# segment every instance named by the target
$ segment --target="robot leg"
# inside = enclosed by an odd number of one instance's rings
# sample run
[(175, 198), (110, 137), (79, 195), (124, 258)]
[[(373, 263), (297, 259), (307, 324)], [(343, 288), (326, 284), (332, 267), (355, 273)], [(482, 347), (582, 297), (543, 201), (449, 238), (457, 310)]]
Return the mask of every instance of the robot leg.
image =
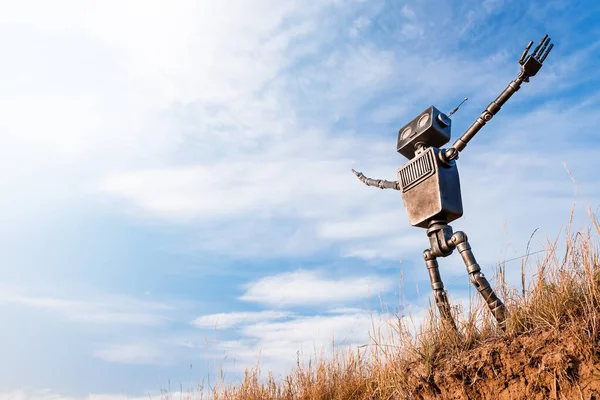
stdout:
[(424, 250), (424, 257), (429, 274), (433, 291), (435, 301), (440, 313), (440, 315), (443, 321), (453, 327), (454, 330), (457, 330), (455, 322), (451, 314), (451, 310), (441, 277), (440, 275), (438, 262), (432, 253), (430, 249)]
[(499, 326), (502, 330), (506, 330), (506, 309), (503, 303), (497, 296), (482, 272), (480, 267), (477, 263), (474, 256), (465, 233), (460, 231), (454, 233), (451, 240), (453, 245), (459, 252), (466, 266), (471, 282), (483, 297), (496, 320)]

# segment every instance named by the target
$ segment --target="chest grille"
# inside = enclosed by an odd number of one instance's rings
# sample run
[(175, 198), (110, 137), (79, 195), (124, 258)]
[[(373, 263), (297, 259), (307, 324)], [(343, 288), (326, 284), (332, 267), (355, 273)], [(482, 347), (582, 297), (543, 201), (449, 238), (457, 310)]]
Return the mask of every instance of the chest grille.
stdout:
[(408, 163), (400, 168), (398, 172), (398, 177), (402, 188), (402, 192), (406, 192), (428, 177), (435, 173), (434, 152), (429, 150), (417, 158), (413, 159)]

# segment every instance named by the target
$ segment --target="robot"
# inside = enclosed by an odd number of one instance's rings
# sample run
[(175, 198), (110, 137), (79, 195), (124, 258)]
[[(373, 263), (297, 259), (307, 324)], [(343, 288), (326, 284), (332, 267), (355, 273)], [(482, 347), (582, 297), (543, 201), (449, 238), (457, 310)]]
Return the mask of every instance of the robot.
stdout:
[(506, 330), (506, 307), (493, 290), (483, 273), (474, 256), (466, 234), (460, 231), (454, 232), (449, 223), (461, 217), (463, 212), (459, 175), (456, 163), (460, 153), (485, 124), (496, 114), (512, 95), (520, 89), (521, 84), (537, 74), (554, 45), (546, 33), (531, 54), (527, 55), (534, 41), (529, 42), (519, 59), (520, 71), (518, 75), (494, 101), (490, 103), (478, 118), (449, 149), (439, 148), (451, 140), (451, 121), (449, 117), (458, 110), (459, 106), (446, 115), (432, 105), (398, 131), (397, 152), (410, 160), (398, 169), (396, 182), (369, 178), (352, 169), (353, 173), (365, 184), (383, 189), (400, 190), (411, 226), (426, 228), (430, 246), (423, 254), (430, 279), (436, 305), (443, 321), (456, 329), (456, 325), (451, 314), (451, 310), (441, 277), (437, 258), (450, 256), (456, 248), (460, 254), (469, 274), (469, 279), (486, 302), (500, 329)]

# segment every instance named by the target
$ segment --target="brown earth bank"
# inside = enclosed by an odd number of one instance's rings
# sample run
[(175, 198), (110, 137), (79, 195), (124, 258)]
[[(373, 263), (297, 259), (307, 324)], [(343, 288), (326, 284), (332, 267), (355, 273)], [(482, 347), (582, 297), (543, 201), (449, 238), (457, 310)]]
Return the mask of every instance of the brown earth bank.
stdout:
[(578, 334), (569, 329), (562, 331), (534, 332), (514, 337), (500, 337), (486, 342), (462, 355), (460, 359), (447, 359), (432, 373), (424, 376), (415, 371), (406, 370), (407, 374), (414, 373), (416, 391), (404, 398), (424, 399), (459, 399), (463, 400), (488, 399), (508, 400), (543, 399), (573, 399), (600, 400), (600, 347), (598, 341), (592, 345), (583, 343), (577, 338)]
[(447, 347), (456, 346), (459, 341), (464, 347), (457, 352), (447, 350), (444, 342), (437, 342), (428, 354), (424, 352), (418, 353), (411, 350), (428, 348), (424, 346), (402, 351), (398, 354), (387, 354), (387, 362), (381, 363), (382, 358), (370, 358), (360, 359), (347, 353), (329, 361), (318, 362), (309, 367), (300, 367), (281, 382), (271, 378), (262, 382), (255, 373), (248, 372), (242, 384), (223, 388), (213, 393), (214, 399), (249, 400), (375, 400), (392, 399), (421, 400), (444, 399), (477, 400), (516, 400), (569, 399), (600, 400), (600, 337), (583, 325), (563, 326), (559, 330), (554, 327), (538, 328), (526, 332), (503, 334), (496, 333), (468, 344), (464, 342), (465, 336), (451, 340)]

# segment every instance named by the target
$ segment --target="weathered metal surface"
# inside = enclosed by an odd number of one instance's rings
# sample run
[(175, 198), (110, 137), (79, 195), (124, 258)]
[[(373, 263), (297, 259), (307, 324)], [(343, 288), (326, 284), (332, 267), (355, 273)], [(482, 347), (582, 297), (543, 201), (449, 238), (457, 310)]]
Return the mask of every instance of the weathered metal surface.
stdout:
[(411, 225), (420, 227), (427, 228), (430, 220), (435, 219), (441, 219), (449, 222), (461, 217), (463, 213), (459, 176), (457, 167), (454, 161), (447, 164), (442, 163), (439, 157), (440, 149), (434, 147), (430, 147), (407, 163), (398, 170), (398, 178), (404, 203)]

